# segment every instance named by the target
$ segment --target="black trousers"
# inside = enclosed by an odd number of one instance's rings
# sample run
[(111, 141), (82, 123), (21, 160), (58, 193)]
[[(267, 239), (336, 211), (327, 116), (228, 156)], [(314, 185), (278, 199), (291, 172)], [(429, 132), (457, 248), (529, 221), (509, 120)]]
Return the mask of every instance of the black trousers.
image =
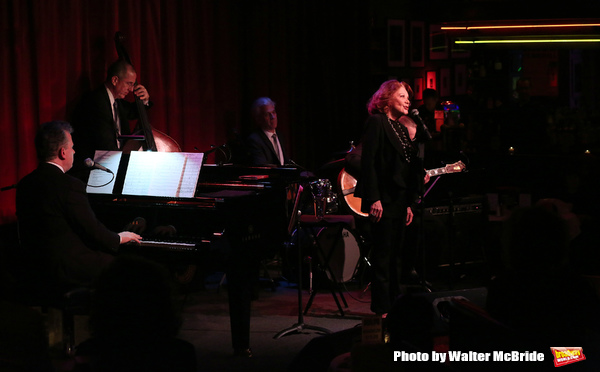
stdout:
[(371, 225), (372, 240), (373, 244), (371, 251), (371, 262), (373, 275), (371, 286), (371, 311), (377, 314), (381, 314), (389, 312), (394, 301), (400, 293), (400, 283), (402, 267), (401, 257), (402, 249), (406, 227), (406, 221), (405, 217), (397, 218), (389, 218), (383, 217), (380, 221)]

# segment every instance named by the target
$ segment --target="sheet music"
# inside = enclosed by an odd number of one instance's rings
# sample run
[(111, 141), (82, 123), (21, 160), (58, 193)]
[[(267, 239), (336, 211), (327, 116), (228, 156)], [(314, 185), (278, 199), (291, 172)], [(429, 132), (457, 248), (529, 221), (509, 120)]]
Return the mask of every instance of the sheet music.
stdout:
[(200, 153), (135, 151), (131, 153), (123, 187), (123, 195), (190, 198), (194, 196), (204, 154)]
[(118, 151), (110, 151), (96, 150), (94, 158), (94, 162), (100, 164), (114, 172), (112, 174), (98, 169), (91, 170), (86, 189), (87, 193), (96, 194), (112, 194), (114, 189), (115, 181), (121, 158), (122, 152)]

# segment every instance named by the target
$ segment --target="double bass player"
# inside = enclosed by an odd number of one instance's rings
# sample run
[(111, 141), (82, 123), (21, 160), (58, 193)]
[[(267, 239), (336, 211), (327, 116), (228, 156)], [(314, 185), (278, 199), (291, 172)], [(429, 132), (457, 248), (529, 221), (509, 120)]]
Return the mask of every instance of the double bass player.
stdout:
[[(136, 83), (137, 74), (125, 53), (119, 52), (121, 58), (109, 67), (104, 84), (84, 97), (76, 109), (72, 122), (74, 127), (73, 138), (76, 150), (76, 165), (83, 165), (83, 159), (93, 158), (96, 150), (120, 151), (127, 152), (134, 149), (130, 148), (129, 143), (142, 141), (128, 141), (127, 146), (119, 140), (119, 136), (131, 134), (129, 120), (139, 119), (141, 132), (145, 137), (143, 146), (145, 150), (166, 151), (181, 151), (176, 142), (162, 132), (151, 129), (148, 124), (145, 111), (150, 107), (149, 94), (145, 87)], [(229, 285), (231, 332), (234, 355), (241, 357), (251, 357), (250, 342), (250, 313), (251, 287), (246, 286), (255, 276), (253, 270), (258, 271), (258, 266), (249, 265), (238, 255), (232, 255), (227, 264), (227, 276)], [(81, 168), (75, 173), (82, 178), (86, 177), (87, 172)], [(124, 100), (131, 92), (134, 96), (135, 102)], [(115, 38), (118, 43), (119, 34)]]
[(74, 141), (77, 151), (76, 166), (82, 164), (83, 159), (93, 158), (96, 150), (106, 150), (115, 151), (122, 150), (124, 143), (119, 140), (119, 136), (131, 134), (129, 120), (139, 119), (140, 115), (138, 105), (124, 99), (131, 93), (135, 94), (144, 104), (145, 109), (151, 106), (149, 93), (143, 85), (135, 83), (137, 75), (133, 66), (124, 60), (118, 60), (109, 66), (105, 82), (99, 87), (83, 97), (76, 109), (72, 120)]

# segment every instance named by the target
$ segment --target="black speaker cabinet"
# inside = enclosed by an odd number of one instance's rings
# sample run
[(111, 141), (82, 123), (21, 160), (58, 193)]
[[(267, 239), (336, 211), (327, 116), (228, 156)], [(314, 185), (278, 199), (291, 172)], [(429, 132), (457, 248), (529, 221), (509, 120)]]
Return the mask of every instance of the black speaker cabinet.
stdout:
[(467, 265), (473, 263), (480, 263), (485, 261), (485, 247), (489, 233), (488, 228), (487, 206), (484, 196), (476, 196), (445, 200), (441, 204), (424, 208), (423, 224), (424, 228), (423, 243), (425, 254), (429, 262), (428, 266)]

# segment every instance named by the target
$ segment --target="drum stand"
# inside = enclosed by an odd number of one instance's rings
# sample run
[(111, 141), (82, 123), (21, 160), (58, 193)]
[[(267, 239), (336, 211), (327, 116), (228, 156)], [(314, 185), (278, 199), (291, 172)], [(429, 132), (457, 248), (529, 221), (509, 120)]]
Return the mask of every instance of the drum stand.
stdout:
[[(301, 218), (300, 227), (307, 231), (317, 251), (316, 253), (322, 257), (322, 262), (325, 273), (329, 275), (330, 279), (330, 291), (340, 312), (341, 316), (345, 315), (344, 311), (338, 299), (338, 294), (342, 301), (345, 308), (349, 308), (342, 291), (338, 285), (338, 281), (334, 273), (329, 264), (337, 244), (342, 238), (342, 231), (344, 227), (350, 228), (352, 216), (340, 215), (327, 215), (321, 220), (317, 220), (313, 217)], [(315, 235), (313, 229), (316, 227), (333, 227), (340, 230), (340, 234), (336, 234), (335, 238), (327, 255), (326, 255), (321, 244)], [(312, 280), (309, 288), (310, 296), (304, 312), (305, 316), (314, 301), (317, 291), (312, 288)], [(310, 258), (310, 277), (313, 278), (312, 262), (312, 258)], [(338, 293), (336, 294), (336, 289)]]
[(304, 323), (303, 305), (302, 294), (302, 250), (299, 243), (299, 233), (301, 212), (297, 207), (302, 190), (301, 186), (297, 194), (295, 213), (297, 213), (296, 224), (297, 231), (295, 240), (298, 253), (298, 278), (297, 282), (298, 302), (298, 321), (294, 325), (279, 332), (274, 337), (274, 339), (278, 339), (290, 333), (296, 332), (299, 333), (303, 330), (312, 330), (327, 334), (331, 334), (332, 332), (326, 328), (309, 325)]

